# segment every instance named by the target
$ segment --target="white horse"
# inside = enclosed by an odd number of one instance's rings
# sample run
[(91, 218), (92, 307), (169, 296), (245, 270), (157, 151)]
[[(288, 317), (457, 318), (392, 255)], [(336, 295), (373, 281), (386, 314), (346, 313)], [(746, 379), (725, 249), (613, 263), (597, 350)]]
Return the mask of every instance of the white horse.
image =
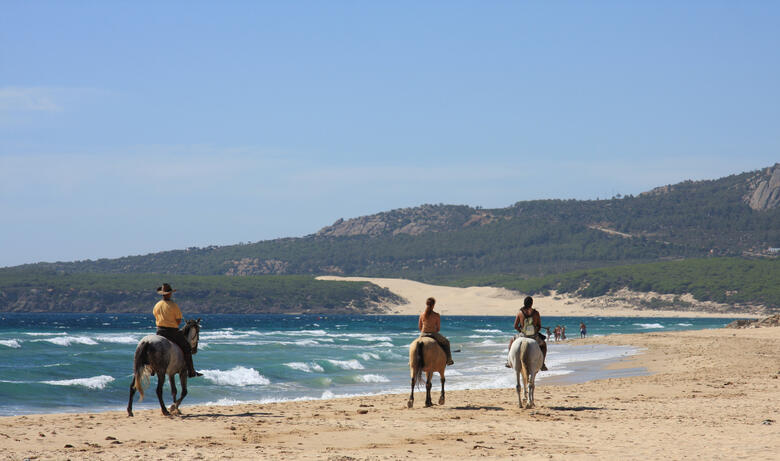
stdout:
[[(513, 369), (515, 370), (517, 382), (516, 390), (518, 395), (519, 405), (523, 409), (523, 397), (525, 397), (526, 404), (525, 408), (532, 408), (534, 405), (534, 397), (535, 379), (536, 375), (541, 368), (544, 360), (543, 354), (539, 345), (535, 339), (519, 336), (513, 342), (508, 353), (508, 360)], [(521, 394), (521, 375), (523, 388)]]

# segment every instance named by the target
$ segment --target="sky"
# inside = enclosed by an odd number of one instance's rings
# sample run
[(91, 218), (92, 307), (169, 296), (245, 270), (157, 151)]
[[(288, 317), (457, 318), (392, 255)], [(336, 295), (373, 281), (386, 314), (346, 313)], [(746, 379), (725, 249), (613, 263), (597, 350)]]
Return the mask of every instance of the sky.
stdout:
[(8, 0), (0, 13), (0, 267), (36, 262), (109, 258), (196, 246), (223, 245), (311, 234), (336, 220), (429, 203), (505, 207), (519, 201), (548, 198), (593, 199), (632, 194), (689, 179), (713, 179), (773, 165), (780, 157), (780, 3), (767, 1), (539, 2), (418, 1), (34, 2)]

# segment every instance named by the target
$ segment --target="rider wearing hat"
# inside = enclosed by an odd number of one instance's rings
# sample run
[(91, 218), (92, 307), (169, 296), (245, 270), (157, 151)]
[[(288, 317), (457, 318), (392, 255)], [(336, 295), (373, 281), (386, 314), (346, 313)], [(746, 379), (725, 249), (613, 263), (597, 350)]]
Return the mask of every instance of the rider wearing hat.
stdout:
[(157, 293), (163, 296), (163, 299), (154, 306), (153, 313), (155, 317), (157, 329), (156, 334), (164, 337), (178, 346), (182, 350), (185, 362), (188, 368), (188, 378), (203, 376), (194, 369), (191, 347), (184, 335), (179, 328), (179, 325), (183, 316), (177, 304), (171, 299), (172, 293), (176, 291), (167, 282), (157, 288)]

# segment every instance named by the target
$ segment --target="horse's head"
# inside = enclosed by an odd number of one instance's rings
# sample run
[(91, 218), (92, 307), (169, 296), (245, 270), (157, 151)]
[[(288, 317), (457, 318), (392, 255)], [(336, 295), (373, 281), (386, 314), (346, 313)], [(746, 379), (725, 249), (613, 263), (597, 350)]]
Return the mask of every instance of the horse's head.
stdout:
[(186, 323), (182, 331), (185, 337), (189, 343), (191, 347), (192, 354), (196, 354), (198, 346), (199, 338), (200, 324), (201, 320), (199, 317), (197, 320), (191, 319), (186, 321)]

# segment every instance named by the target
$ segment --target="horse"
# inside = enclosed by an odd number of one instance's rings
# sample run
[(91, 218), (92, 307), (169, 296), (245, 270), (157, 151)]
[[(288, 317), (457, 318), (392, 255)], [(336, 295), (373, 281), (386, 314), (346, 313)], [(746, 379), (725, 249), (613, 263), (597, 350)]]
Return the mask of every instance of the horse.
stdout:
[[(144, 397), (144, 388), (149, 384), (151, 375), (158, 375), (158, 381), (156, 391), (163, 416), (180, 415), (179, 406), (187, 393), (187, 385), (188, 371), (181, 348), (164, 337), (155, 334), (146, 336), (140, 340), (135, 351), (133, 368), (134, 372), (131, 384), (127, 412), (129, 417), (133, 416), (132, 407), (134, 394), (137, 390), (140, 396), (139, 403)], [(192, 354), (197, 354), (201, 318), (195, 320), (191, 319), (186, 321), (182, 331), (191, 347)], [(166, 375), (169, 379), (173, 400), (170, 411), (166, 409), (162, 395)], [(182, 390), (181, 394), (177, 401), (177, 389), (175, 383), (175, 374), (179, 374)]]
[[(523, 397), (525, 397), (526, 404), (526, 408), (530, 409), (534, 407), (534, 397), (535, 379), (536, 375), (540, 370), (544, 361), (544, 357), (540, 347), (535, 339), (519, 336), (512, 344), (508, 353), (508, 360), (516, 374), (517, 384), (516, 389), (520, 408), (523, 408)], [(521, 376), (522, 378), (522, 393), (521, 390)]]
[(426, 337), (419, 337), (410, 344), (409, 355), (409, 360), (411, 380), (411, 393), (407, 403), (409, 409), (413, 407), (415, 387), (420, 385), (423, 371), (425, 371), (427, 379), (426, 384), (426, 396), (425, 407), (429, 407), (433, 406), (431, 397), (432, 377), (434, 372), (438, 372), (440, 377), (441, 385), (441, 392), (438, 404), (442, 406), (445, 402), (445, 393), (444, 389), (445, 381), (446, 355), (443, 349), (434, 338)]

